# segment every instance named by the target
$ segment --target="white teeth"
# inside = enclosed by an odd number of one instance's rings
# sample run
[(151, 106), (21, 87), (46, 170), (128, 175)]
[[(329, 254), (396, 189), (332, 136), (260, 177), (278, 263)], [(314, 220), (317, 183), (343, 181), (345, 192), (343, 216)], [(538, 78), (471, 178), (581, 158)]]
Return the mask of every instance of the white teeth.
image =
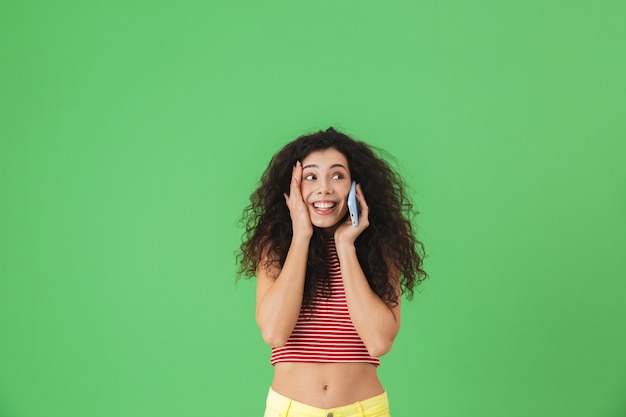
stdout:
[(328, 209), (333, 207), (337, 204), (333, 202), (317, 202), (313, 204), (315, 208), (322, 209)]

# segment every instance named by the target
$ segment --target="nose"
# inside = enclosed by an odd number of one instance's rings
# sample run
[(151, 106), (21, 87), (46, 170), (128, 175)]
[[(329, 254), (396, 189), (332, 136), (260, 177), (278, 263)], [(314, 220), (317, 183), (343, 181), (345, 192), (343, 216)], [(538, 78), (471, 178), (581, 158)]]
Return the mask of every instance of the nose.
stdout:
[(318, 182), (318, 188), (317, 193), (320, 194), (330, 194), (332, 193), (332, 189), (330, 185), (330, 182), (326, 179), (320, 179)]

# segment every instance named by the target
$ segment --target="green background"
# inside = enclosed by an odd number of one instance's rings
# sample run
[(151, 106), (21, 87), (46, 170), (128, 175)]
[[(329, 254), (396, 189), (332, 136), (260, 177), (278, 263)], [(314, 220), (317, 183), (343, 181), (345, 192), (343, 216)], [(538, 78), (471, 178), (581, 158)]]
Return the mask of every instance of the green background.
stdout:
[(403, 326), (392, 351), (381, 360), (380, 376), (390, 396), (392, 416), (465, 417), (517, 416), (626, 417), (626, 30), (624, 1), (339, 1), (55, 1), (3, 0), (0, 11), (0, 417), (261, 416), (272, 373), (268, 353), (254, 322), (254, 281), (235, 281), (235, 252), (242, 236), (237, 220), (270, 157), (284, 144), (303, 133), (332, 126), (389, 151), (412, 189), (430, 277), (412, 302), (403, 303)]

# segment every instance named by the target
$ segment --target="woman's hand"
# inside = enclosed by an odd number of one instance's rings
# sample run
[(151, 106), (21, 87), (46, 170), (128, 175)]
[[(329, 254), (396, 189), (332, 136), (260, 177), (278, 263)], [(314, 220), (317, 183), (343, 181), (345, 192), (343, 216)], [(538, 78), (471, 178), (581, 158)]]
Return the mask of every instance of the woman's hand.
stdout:
[(292, 170), (292, 177), (290, 185), (290, 191), (289, 195), (285, 193), (284, 196), (288, 207), (290, 211), (290, 215), (292, 222), (293, 235), (294, 237), (298, 236), (310, 238), (313, 233), (313, 228), (307, 206), (303, 199), (301, 192), (301, 186), (303, 169), (300, 161), (298, 161)]
[(369, 210), (361, 188), (360, 184), (357, 184), (356, 189), (356, 197), (359, 209), (358, 222), (358, 226), (354, 227), (351, 220), (350, 216), (341, 224), (337, 228), (334, 235), (336, 244), (346, 244), (353, 245), (358, 236), (369, 226)]

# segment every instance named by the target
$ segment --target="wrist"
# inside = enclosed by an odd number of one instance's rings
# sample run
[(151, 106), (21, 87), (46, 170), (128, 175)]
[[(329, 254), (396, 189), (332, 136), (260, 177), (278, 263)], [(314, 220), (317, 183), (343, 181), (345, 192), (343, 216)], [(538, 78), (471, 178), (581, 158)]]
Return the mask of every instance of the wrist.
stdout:
[(346, 241), (341, 241), (335, 240), (335, 245), (338, 255), (338, 256), (345, 255), (352, 253), (356, 254), (356, 247), (354, 246), (354, 242)]
[(297, 242), (304, 243), (304, 242), (308, 243), (312, 237), (313, 231), (298, 231), (294, 230), (293, 233), (292, 238), (292, 242)]

